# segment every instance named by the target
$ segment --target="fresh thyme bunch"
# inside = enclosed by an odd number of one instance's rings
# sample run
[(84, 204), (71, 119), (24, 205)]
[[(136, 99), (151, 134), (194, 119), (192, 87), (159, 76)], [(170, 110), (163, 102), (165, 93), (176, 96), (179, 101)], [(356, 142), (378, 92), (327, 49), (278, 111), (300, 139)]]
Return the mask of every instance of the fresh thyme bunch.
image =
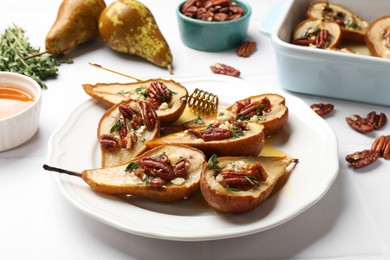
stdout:
[(43, 80), (56, 77), (58, 72), (58, 66), (64, 63), (72, 63), (72, 60), (60, 60), (59, 57), (46, 53), (40, 53), (39, 48), (33, 48), (24, 34), (24, 30), (16, 25), (13, 25), (6, 29), (3, 34), (0, 35), (0, 71), (8, 71), (23, 74), (35, 80), (43, 88), (47, 88), (47, 87)]

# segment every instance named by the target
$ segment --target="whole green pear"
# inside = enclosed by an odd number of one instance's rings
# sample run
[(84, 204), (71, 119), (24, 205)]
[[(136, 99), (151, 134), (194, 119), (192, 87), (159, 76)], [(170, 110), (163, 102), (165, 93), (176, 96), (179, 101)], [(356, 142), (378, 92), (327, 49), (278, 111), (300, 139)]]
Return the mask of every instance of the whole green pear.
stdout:
[(93, 39), (99, 36), (98, 23), (100, 15), (106, 6), (104, 0), (63, 0), (58, 11), (57, 17), (46, 37), (45, 42), (45, 47), (47, 52), (53, 54), (61, 54), (75, 47), (80, 44)]
[(172, 55), (168, 44), (160, 30), (151, 11), (141, 2), (134, 0), (117, 0), (106, 7), (99, 18), (99, 34), (109, 47), (118, 52), (137, 55), (159, 66), (171, 69), (172, 59)]

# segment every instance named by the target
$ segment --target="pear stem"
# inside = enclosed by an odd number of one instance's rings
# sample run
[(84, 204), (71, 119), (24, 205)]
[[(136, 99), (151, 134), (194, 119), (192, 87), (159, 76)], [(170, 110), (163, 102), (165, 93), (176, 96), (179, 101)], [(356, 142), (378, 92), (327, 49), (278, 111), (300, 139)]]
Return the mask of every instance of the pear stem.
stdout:
[(173, 75), (173, 68), (171, 64), (168, 64), (167, 67), (168, 70), (170, 75)]
[(54, 172), (63, 173), (74, 176), (81, 177), (82, 177), (82, 174), (78, 172), (72, 171), (67, 170), (55, 167), (54, 167), (44, 164), (43, 167), (45, 170)]
[(27, 60), (35, 57), (43, 55), (44, 54), (49, 52), (46, 51), (41, 51), (43, 52), (39, 52), (31, 55), (25, 56), (24, 55), (23, 60)]
[(111, 72), (130, 78), (138, 82), (143, 81), (140, 79), (127, 74), (122, 73), (118, 71), (113, 70), (102, 66), (98, 64), (91, 62), (89, 62), (89, 64), (95, 67)]

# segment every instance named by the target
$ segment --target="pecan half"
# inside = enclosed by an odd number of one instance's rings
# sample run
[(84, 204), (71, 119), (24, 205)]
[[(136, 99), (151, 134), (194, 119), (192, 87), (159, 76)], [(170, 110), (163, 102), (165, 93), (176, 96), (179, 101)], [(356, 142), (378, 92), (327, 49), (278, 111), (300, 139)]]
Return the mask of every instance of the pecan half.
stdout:
[(195, 136), (195, 137), (203, 139), (205, 141), (209, 141), (222, 140), (227, 139), (233, 137), (233, 133), (230, 130), (217, 127), (213, 128), (205, 129), (201, 130), (189, 129), (188, 132), (190, 134)]
[(142, 124), (143, 126), (143, 119), (141, 113), (127, 104), (120, 104), (118, 107), (119, 111), (123, 116), (125, 118), (130, 120), (130, 122), (131, 126), (135, 129), (138, 129)]
[(109, 134), (103, 134), (99, 139), (99, 141), (102, 147), (103, 148), (109, 151), (113, 151), (118, 148), (119, 148), (119, 140), (113, 136)]
[(316, 37), (316, 47), (319, 48), (323, 48), (327, 47), (329, 38), (329, 31), (327, 30), (321, 29), (317, 36)]
[(377, 138), (376, 138), (371, 147), (371, 149), (379, 153), (379, 156), (383, 157), (385, 159), (390, 159), (390, 135), (383, 135)]
[(141, 111), (143, 118), (143, 120), (147, 130), (151, 130), (155, 127), (156, 123), (156, 119), (154, 113), (152, 112), (154, 112), (152, 108), (148, 103), (141, 101), (139, 101), (139, 106), (140, 104)]
[(387, 116), (383, 113), (378, 114), (374, 111), (371, 111), (373, 112), (368, 113), (367, 118), (373, 125), (375, 130), (382, 128), (387, 122)]
[(243, 106), (243, 102), (240, 106), (238, 103), (236, 107), (234, 107), (234, 111), (237, 112), (237, 118), (247, 120), (256, 115), (261, 116), (265, 113), (263, 112), (268, 112), (271, 108), (271, 104), (270, 100), (266, 97), (263, 98), (263, 99), (252, 102), (251, 102), (249, 98), (249, 104)]
[(216, 65), (210, 66), (210, 68), (214, 73), (219, 74), (231, 76), (235, 77), (239, 77), (240, 75), (240, 71), (228, 65), (223, 64), (219, 63), (214, 64)]
[(216, 179), (221, 185), (227, 188), (232, 188), (244, 191), (247, 190), (258, 187), (260, 186), (260, 182), (264, 182), (268, 178), (268, 174), (266, 173), (264, 169), (259, 162), (254, 163), (256, 164), (251, 165), (240, 170), (227, 170), (219, 172), (220, 177), (219, 175)]
[(155, 81), (151, 83), (147, 90), (147, 102), (152, 105), (153, 109), (158, 109), (160, 105), (164, 102), (165, 102), (169, 103), (172, 97), (172, 92), (168, 89), (164, 83), (156, 81)]
[(139, 164), (141, 168), (145, 170), (145, 174), (155, 176), (153, 177), (158, 177), (166, 181), (169, 181), (175, 178), (176, 178), (173, 167), (166, 162), (162, 160), (159, 158), (156, 159), (151, 157), (144, 157), (140, 159)]
[(379, 158), (379, 154), (377, 151), (368, 149), (366, 150), (360, 151), (350, 154), (345, 157), (346, 161), (350, 163), (353, 168), (361, 168), (369, 165), (373, 163)]
[(350, 116), (346, 118), (346, 122), (350, 125), (350, 127), (359, 132), (364, 133), (368, 133), (373, 131), (374, 129), (374, 127), (372, 123), (366, 118), (362, 118), (361, 116), (354, 114), (355, 115), (350, 115)]
[(331, 113), (334, 109), (334, 105), (332, 104), (316, 103), (318, 104), (314, 104), (310, 105), (311, 109), (315, 112), (320, 116), (322, 117), (327, 115)]
[(239, 46), (236, 52), (236, 54), (240, 57), (244, 57), (244, 58), (248, 57), (256, 50), (256, 46), (257, 46), (256, 42), (252, 41), (245, 41)]

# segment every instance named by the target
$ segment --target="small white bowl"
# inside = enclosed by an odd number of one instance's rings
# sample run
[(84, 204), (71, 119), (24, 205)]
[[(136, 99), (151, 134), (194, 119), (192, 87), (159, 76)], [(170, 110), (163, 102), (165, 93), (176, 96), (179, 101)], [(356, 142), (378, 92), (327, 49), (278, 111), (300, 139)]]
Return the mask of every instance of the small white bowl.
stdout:
[(22, 90), (31, 94), (34, 98), (30, 105), (23, 110), (10, 116), (0, 120), (0, 152), (11, 149), (22, 144), (31, 138), (38, 130), (41, 105), (41, 96), (42, 94), (40, 85), (37, 82), (30, 78), (21, 74), (9, 72), (0, 72), (0, 85), (4, 85)]

